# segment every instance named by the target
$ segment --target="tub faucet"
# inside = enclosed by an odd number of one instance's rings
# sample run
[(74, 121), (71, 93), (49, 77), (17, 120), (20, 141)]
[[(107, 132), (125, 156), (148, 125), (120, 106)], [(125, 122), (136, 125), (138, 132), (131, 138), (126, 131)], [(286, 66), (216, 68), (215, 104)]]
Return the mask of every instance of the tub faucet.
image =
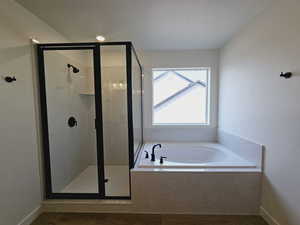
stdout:
[(154, 151), (156, 147), (162, 148), (160, 147), (162, 147), (161, 144), (155, 144), (154, 146), (153, 144), (151, 156), (151, 161), (153, 161), (154, 163), (155, 159), (155, 155)]

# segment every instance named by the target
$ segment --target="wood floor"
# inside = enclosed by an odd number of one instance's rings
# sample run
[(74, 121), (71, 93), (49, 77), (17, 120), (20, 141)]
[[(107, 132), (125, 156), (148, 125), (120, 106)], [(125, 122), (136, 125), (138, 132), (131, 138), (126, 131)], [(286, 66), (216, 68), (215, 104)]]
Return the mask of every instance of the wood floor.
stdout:
[(139, 214), (91, 214), (69, 213), (44, 213), (37, 218), (31, 225), (268, 225), (261, 217), (257, 216), (212, 216), (170, 215), (153, 215), (149, 214), (145, 215)]

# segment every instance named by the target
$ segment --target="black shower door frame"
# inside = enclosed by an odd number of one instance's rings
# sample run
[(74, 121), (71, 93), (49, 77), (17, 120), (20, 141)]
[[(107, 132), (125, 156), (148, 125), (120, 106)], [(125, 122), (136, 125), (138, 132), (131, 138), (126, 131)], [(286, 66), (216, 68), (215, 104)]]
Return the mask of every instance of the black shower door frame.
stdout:
[[(40, 103), (41, 121), (42, 129), (43, 165), (44, 170), (45, 198), (48, 199), (131, 199), (131, 187), (130, 190), (130, 196), (105, 196), (105, 189), (104, 158), (103, 133), (103, 128), (101, 82), (101, 52), (100, 47), (104, 45), (108, 45), (125, 46), (126, 48), (127, 98), (128, 120), (129, 170), (134, 167), (134, 151), (133, 128), (132, 96), (132, 49), (136, 57), (137, 57), (131, 42), (106, 42), (102, 43), (92, 42), (87, 43), (60, 43), (38, 44), (36, 45), (37, 55), (39, 83)], [(51, 166), (50, 157), (49, 134), (48, 125), (47, 104), (45, 80), (45, 75), (44, 52), (53, 50), (93, 50), (94, 80), (95, 100), (96, 116), (95, 123), (97, 146), (98, 187), (98, 193), (54, 193), (52, 187)], [(141, 70), (141, 65), (139, 61), (138, 62)], [(129, 180), (130, 178), (130, 170), (129, 172)]]

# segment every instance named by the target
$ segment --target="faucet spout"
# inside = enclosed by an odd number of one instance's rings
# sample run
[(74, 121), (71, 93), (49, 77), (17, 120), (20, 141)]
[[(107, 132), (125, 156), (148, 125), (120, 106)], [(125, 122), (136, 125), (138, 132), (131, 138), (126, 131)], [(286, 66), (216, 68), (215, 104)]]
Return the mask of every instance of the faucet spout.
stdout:
[(151, 156), (151, 161), (153, 161), (154, 163), (155, 159), (155, 152), (154, 152), (156, 147), (162, 148), (160, 147), (162, 147), (161, 144), (155, 144), (154, 146), (153, 144)]

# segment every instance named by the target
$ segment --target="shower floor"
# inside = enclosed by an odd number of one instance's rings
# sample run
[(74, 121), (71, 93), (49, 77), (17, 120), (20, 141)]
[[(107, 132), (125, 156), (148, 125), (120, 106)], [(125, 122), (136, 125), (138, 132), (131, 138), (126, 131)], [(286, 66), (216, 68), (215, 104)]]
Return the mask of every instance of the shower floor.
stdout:
[[(129, 170), (128, 166), (105, 166), (105, 177), (108, 181), (105, 185), (106, 192), (106, 196), (130, 196), (129, 183)], [(85, 170), (72, 180), (61, 192), (64, 193), (98, 193), (98, 183), (97, 166), (88, 166)]]

